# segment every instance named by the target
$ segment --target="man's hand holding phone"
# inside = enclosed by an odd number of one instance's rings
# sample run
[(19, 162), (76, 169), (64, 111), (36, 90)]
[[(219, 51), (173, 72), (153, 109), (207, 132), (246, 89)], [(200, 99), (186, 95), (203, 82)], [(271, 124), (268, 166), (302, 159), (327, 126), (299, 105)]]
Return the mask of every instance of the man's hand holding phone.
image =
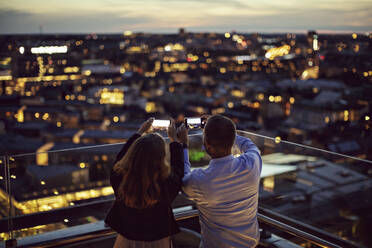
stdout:
[(186, 117), (184, 123), (186, 128), (189, 129), (200, 128), (204, 128), (206, 122), (206, 118), (202, 117)]

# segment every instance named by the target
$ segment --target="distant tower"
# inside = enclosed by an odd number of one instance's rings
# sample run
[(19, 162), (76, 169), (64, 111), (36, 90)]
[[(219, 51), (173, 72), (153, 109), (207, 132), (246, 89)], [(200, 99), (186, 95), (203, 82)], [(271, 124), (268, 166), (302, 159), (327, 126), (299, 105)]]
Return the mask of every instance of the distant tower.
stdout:
[(319, 72), (319, 58), (318, 54), (319, 48), (318, 33), (313, 30), (309, 30), (307, 36), (308, 44), (308, 48), (306, 52), (306, 66), (301, 78), (305, 80), (307, 79), (314, 78), (318, 78)]
[(181, 36), (185, 34), (185, 28), (179, 28), (179, 35)]
[(319, 48), (318, 33), (315, 31), (308, 31), (308, 33), (307, 37), (311, 51), (307, 54), (308, 66), (311, 67), (318, 67), (319, 65), (319, 58), (318, 54)]
[(318, 33), (316, 31), (310, 30), (312, 31), (308, 31), (308, 33), (307, 38), (310, 46), (314, 53), (315, 52), (319, 50)]

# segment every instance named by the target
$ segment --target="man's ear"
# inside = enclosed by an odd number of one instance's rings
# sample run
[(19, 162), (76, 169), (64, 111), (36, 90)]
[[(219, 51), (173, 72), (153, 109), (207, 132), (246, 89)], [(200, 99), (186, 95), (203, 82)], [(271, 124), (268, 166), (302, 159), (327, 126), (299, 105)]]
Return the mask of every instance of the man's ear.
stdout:
[(213, 146), (210, 145), (206, 142), (204, 142), (204, 145), (206, 150), (209, 155), (211, 155), (215, 154), (215, 150)]

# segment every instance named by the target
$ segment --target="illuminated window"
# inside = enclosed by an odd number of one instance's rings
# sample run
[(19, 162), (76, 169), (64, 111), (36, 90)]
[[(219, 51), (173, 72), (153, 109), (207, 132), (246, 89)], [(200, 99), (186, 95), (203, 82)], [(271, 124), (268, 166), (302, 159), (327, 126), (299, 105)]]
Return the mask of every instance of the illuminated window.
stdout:
[(147, 113), (151, 113), (156, 111), (156, 106), (154, 102), (147, 102), (146, 105), (145, 110)]
[(105, 89), (101, 91), (100, 96), (100, 104), (110, 104), (123, 105), (124, 103), (124, 92), (120, 91), (110, 91), (107, 89)]

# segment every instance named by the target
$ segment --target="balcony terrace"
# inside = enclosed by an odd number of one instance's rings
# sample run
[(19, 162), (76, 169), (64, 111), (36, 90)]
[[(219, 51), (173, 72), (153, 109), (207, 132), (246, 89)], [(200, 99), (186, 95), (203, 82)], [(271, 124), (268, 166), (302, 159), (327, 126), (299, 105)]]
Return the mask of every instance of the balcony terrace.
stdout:
[[(249, 137), (262, 150), (263, 168), (261, 176), (258, 218), (261, 230), (260, 247), (367, 247), (372, 244), (368, 233), (371, 226), (372, 188), (371, 169), (372, 161), (366, 159), (324, 150), (283, 140), (279, 137), (268, 137), (262, 134), (238, 131), (239, 135)], [(114, 199), (113, 192), (108, 179), (112, 164), (123, 143), (110, 144), (53, 150), (47, 147), (42, 151), (35, 153), (6, 155), (1, 157), (0, 186), (0, 237), (3, 241), (8, 240), (7, 247), (11, 247), (11, 240), (17, 240), (17, 247), (84, 247), (88, 245), (96, 247), (112, 247), (116, 234), (109, 228), (104, 226), (103, 220)], [(197, 207), (180, 193), (173, 204), (173, 210), (180, 226), (196, 232), (200, 232)], [(206, 166), (211, 159), (203, 149), (201, 132), (190, 134), (190, 160), (193, 168)], [(197, 246), (197, 240), (186, 232), (179, 239), (189, 244), (189, 247)], [(233, 155), (239, 156), (237, 149), (233, 148)], [(0, 247), (6, 247), (6, 242), (2, 242)]]

